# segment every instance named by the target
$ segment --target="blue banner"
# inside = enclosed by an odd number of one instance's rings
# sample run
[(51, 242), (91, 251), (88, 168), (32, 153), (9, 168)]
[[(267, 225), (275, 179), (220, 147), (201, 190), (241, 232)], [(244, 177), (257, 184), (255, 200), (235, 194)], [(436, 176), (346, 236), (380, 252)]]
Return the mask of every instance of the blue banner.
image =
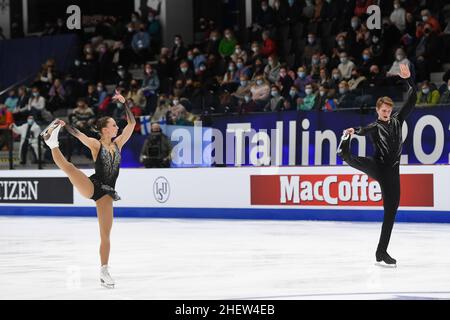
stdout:
[[(225, 155), (223, 161), (228, 165), (329, 165), (342, 164), (342, 160), (335, 153), (338, 144), (343, 130), (350, 127), (364, 126), (376, 120), (375, 110), (370, 110), (368, 114), (362, 114), (352, 111), (328, 112), (285, 112), (222, 117), (214, 119), (212, 127), (219, 129), (223, 135)], [(450, 128), (450, 106), (440, 106), (431, 108), (416, 108), (407, 119), (403, 129), (404, 146), (403, 146), (402, 164), (449, 164), (450, 144), (448, 132)], [(369, 156), (373, 154), (373, 147), (369, 138), (358, 137), (352, 140), (352, 152), (361, 156)], [(242, 140), (243, 145), (242, 152), (236, 149), (239, 144), (238, 140)], [(262, 159), (258, 164), (255, 160)]]

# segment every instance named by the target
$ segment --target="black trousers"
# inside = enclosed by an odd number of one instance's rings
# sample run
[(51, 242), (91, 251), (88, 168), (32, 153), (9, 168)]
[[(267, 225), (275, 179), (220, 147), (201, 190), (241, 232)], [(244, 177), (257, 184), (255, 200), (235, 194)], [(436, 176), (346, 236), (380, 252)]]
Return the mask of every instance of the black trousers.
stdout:
[(381, 253), (386, 252), (390, 239), (396, 215), (400, 200), (400, 182), (399, 165), (394, 166), (377, 161), (375, 159), (367, 157), (358, 157), (351, 154), (350, 149), (350, 138), (342, 143), (342, 159), (348, 163), (352, 167), (363, 172), (372, 178), (379, 182), (382, 192), (384, 212), (384, 217), (379, 241), (377, 251)]

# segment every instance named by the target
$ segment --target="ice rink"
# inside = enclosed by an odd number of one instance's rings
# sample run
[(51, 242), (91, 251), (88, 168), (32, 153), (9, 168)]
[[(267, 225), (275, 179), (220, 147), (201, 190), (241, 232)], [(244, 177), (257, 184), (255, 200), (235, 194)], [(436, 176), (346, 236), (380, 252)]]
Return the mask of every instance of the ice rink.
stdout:
[(388, 252), (399, 261), (396, 269), (374, 266), (374, 255), (382, 223), (367, 223), (291, 221), (140, 219), (119, 218), (115, 220), (112, 233), (111, 272), (116, 281), (116, 288), (112, 290), (101, 287), (99, 281), (99, 232), (96, 218), (68, 218), (0, 217), (0, 299), (299, 299), (450, 299), (450, 224), (426, 224), (396, 223)]

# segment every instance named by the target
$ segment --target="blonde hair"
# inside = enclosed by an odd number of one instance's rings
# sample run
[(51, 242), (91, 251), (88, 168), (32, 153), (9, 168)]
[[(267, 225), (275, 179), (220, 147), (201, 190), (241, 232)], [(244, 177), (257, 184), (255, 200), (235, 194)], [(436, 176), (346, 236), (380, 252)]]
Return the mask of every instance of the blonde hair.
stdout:
[(388, 106), (392, 107), (394, 106), (394, 102), (393, 101), (390, 97), (384, 96), (379, 98), (376, 103), (376, 108), (378, 109), (384, 104), (388, 105)]

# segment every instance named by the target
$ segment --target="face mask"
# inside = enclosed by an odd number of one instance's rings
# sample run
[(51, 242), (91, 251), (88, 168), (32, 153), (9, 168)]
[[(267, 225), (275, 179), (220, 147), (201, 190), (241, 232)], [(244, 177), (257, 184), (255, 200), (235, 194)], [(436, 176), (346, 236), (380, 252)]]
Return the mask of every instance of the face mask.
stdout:
[(325, 91), (321, 91), (319, 92), (320, 96), (324, 96), (325, 95)]
[(119, 102), (118, 101), (117, 106), (120, 110), (123, 106), (123, 104)]
[(422, 90), (423, 94), (428, 94), (430, 91), (430, 89), (428, 88), (423, 88)]
[(399, 61), (403, 60), (404, 56), (399, 54), (400, 55), (396, 55), (396, 59)]
[(339, 92), (340, 94), (344, 94), (346, 91), (346, 89), (344, 88), (339, 88)]
[(180, 45), (180, 41), (176, 40), (175, 39), (174, 43), (177, 47), (178, 46)]
[(266, 11), (268, 7), (267, 6), (263, 6), (261, 7), (263, 11)]
[(312, 64), (316, 65), (317, 64), (319, 63), (319, 59), (312, 59)]
[(125, 72), (123, 71), (118, 71), (118, 73), (122, 78), (125, 74)]
[(263, 80), (257, 80), (256, 82), (258, 86), (259, 84), (259, 86), (263, 84)]
[(181, 68), (182, 73), (186, 73), (188, 70), (188, 68)]
[(289, 93), (291, 97), (294, 97), (296, 95), (296, 91), (292, 90), (289, 92)]
[(450, 91), (450, 86), (448, 86), (448, 90)]
[(39, 96), (39, 93), (38, 92), (34, 92), (31, 94), (35, 97)]
[(235, 53), (239, 55), (242, 51), (241, 49), (237, 49), (236, 48)]
[(308, 42), (309, 44), (313, 44), (315, 42), (315, 38), (308, 38)]
[(244, 97), (245, 101), (246, 102), (248, 102), (246, 103), (250, 102), (251, 98), (250, 96), (246, 96)]
[(148, 17), (148, 21), (151, 22), (154, 20), (154, 17)]
[(235, 67), (234, 69), (234, 66), (229, 66), (228, 69), (230, 72), (234, 71)]
[(399, 5), (398, 4), (394, 4), (394, 8), (397, 9), (399, 8)]
[(359, 25), (358, 22), (351, 22), (351, 25), (353, 29), (356, 29), (358, 26)]
[(92, 48), (87, 48), (86, 51), (88, 53), (92, 53)]
[(177, 100), (173, 100), (173, 104), (174, 106), (178, 105), (179, 101)]
[(428, 16), (422, 16), (422, 19), (425, 23), (428, 19)]
[(240, 80), (240, 84), (243, 88), (244, 87), (247, 85), (247, 81), (246, 80), (242, 80), (241, 82)]
[(341, 63), (345, 63), (344, 64), (347, 62), (347, 58), (345, 57), (341, 58), (340, 59)]
[(376, 37), (372, 37), (372, 42), (374, 43), (378, 43), (379, 39)]
[(305, 79), (305, 74), (306, 76), (305, 72), (298, 72), (298, 76), (303, 79), (304, 77)]
[(99, 92), (103, 91), (103, 88), (99, 86), (98, 88), (97, 86), (97, 91), (99, 91)]
[(309, 95), (312, 93), (312, 89), (308, 89), (310, 88), (306, 89), (305, 88), (305, 92), (308, 96)]
[(322, 59), (321, 61), (320, 59), (321, 64), (325, 65), (329, 62), (328, 61), (327, 59)]
[(228, 39), (232, 38), (231, 37), (231, 34), (227, 34), (224, 36)]
[(271, 91), (271, 95), (274, 97), (277, 97), (279, 95), (278, 91)]
[(188, 56), (188, 60), (192, 61), (194, 58), (194, 56), (190, 55)]
[(288, 3), (291, 7), (294, 3), (294, 0), (288, 0)]
[(250, 49), (254, 52), (257, 52), (258, 48), (256, 47), (252, 47), (252, 49)]
[(345, 45), (345, 41), (341, 40), (339, 40), (338, 43), (339, 46), (343, 47)]
[(133, 28), (128, 28), (128, 32), (133, 32)]
[(312, 1), (308, 0), (306, 2), (307, 7), (308, 6), (311, 6), (312, 5)]
[(283, 78), (287, 75), (286, 74), (285, 72), (280, 72), (280, 77)]
[(75, 60), (74, 64), (76, 65), (74, 66), (80, 66), (81, 62), (79, 60)]
[(269, 66), (273, 66), (273, 61), (268, 61)]
[(137, 22), (137, 18), (134, 17), (130, 20), (133, 22)]
[(243, 63), (237, 63), (237, 68), (240, 69), (243, 67)]
[(34, 120), (32, 119), (27, 119), (27, 123), (28, 125), (32, 125), (34, 122)]
[(341, 77), (337, 74), (333, 74), (332, 76), (334, 80), (339, 80), (340, 78)]
[(204, 66), (200, 66), (200, 68), (198, 68), (202, 71), (205, 71), (206, 69), (206, 67)]
[(362, 56), (364, 61), (368, 61), (370, 59), (369, 55), (364, 55)]

